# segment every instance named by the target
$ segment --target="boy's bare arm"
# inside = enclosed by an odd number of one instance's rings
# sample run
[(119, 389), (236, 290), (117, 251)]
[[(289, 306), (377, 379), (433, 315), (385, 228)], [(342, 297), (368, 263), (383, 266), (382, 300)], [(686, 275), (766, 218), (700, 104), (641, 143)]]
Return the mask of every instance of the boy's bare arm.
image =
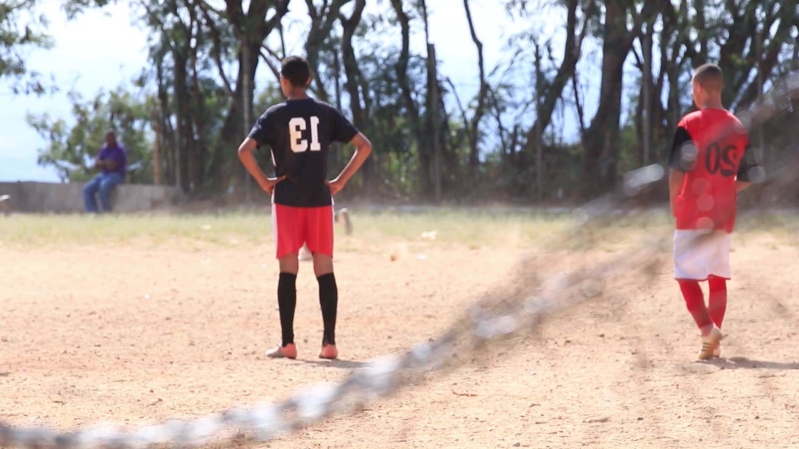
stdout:
[(371, 153), (372, 147), (371, 143), (362, 133), (358, 133), (351, 142), (356, 148), (356, 150), (351, 159), (340, 175), (333, 180), (328, 182), (332, 196), (341, 191), (346, 184), (362, 165)]
[(669, 178), (669, 189), (670, 207), (673, 215), (676, 215), (675, 206), (675, 201), (680, 192), (685, 175), (683, 172), (674, 169), (670, 169)]
[(278, 178), (268, 178), (258, 165), (256, 160), (252, 152), (257, 148), (258, 144), (254, 139), (248, 137), (243, 141), (238, 150), (238, 155), (240, 160), (247, 170), (255, 179), (263, 190), (272, 195), (272, 193), (276, 184), (286, 178), (285, 175)]

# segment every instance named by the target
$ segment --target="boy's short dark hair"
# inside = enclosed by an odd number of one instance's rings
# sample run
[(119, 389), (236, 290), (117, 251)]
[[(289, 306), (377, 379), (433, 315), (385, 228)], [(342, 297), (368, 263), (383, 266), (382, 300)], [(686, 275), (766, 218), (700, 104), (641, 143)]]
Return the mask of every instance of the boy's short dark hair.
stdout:
[(298, 56), (290, 56), (282, 60), (281, 75), (289, 81), (294, 87), (305, 87), (310, 79), (310, 66), (305, 58)]
[(706, 63), (695, 69), (693, 79), (706, 90), (721, 92), (724, 86), (724, 82), (723, 73), (721, 69), (718, 65), (710, 63)]

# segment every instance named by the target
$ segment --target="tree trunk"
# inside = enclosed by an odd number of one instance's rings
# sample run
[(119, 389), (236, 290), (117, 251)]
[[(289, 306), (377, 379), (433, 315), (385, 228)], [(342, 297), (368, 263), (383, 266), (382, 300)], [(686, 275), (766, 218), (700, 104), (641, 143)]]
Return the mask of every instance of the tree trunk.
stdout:
[[(350, 98), (350, 108), (353, 118), (353, 124), (362, 131), (366, 125), (364, 110), (361, 104), (361, 90), (359, 82), (361, 75), (357, 62), (353, 45), (353, 37), (357, 27), (361, 20), (362, 14), (366, 4), (366, 0), (356, 0), (354, 11), (350, 18), (340, 17), (340, 21), (343, 29), (342, 46), (343, 64), (346, 77), (345, 88)], [(363, 182), (362, 187), (364, 192), (368, 192), (372, 176), (374, 157), (369, 157), (362, 166), (361, 173)], [(369, 95), (364, 91), (364, 96)]]
[(617, 176), (618, 146), (620, 131), (621, 99), (623, 84), (623, 67), (634, 40), (640, 33), (640, 28), (644, 20), (650, 19), (659, 5), (654, 2), (646, 2), (632, 29), (628, 31), (626, 23), (628, 13), (627, 2), (620, 0), (607, 0), (605, 4), (605, 20), (603, 34), (602, 76), (600, 86), (600, 98), (598, 110), (587, 131), (584, 144), (583, 163), (584, 196), (588, 197), (610, 191), (615, 185)]
[(485, 75), (485, 67), (483, 53), (483, 45), (477, 36), (474, 26), (468, 0), (463, 0), (465, 10), (472, 40), (476, 47), (478, 55), (478, 64), (480, 85), (476, 104), (469, 128), (469, 142), (470, 146), (469, 161), (469, 172), (472, 177), (476, 176), (479, 165), (479, 147), (478, 143), (480, 138), (479, 130), (479, 126), (485, 112), (485, 105), (489, 88)]
[(619, 0), (608, 0), (606, 4), (601, 82), (600, 87), (600, 100), (598, 110), (587, 131), (583, 162), (584, 186), (587, 196), (597, 193), (604, 193), (611, 189), (614, 185), (617, 174), (617, 148), (619, 134), (623, 75), (623, 65), (630, 48), (625, 42), (628, 32), (626, 25), (626, 9)]
[(154, 133), (153, 148), (153, 184), (159, 186), (163, 184), (163, 167), (161, 158), (162, 146), (162, 141), (163, 131), (161, 125), (162, 122), (159, 113), (158, 108), (154, 107), (152, 110), (152, 128)]
[[(537, 135), (545, 133), (549, 125), (558, 102), (562, 97), (563, 91), (574, 74), (576, 66), (580, 58), (582, 43), (588, 30), (590, 17), (584, 17), (582, 28), (578, 33), (578, 21), (577, 12), (580, 5), (579, 0), (567, 0), (567, 9), (566, 42), (564, 48), (563, 58), (557, 72), (551, 81), (544, 81), (539, 91), (541, 97), (540, 106), (536, 115), (536, 120), (526, 133), (526, 149), (532, 153), (537, 141)], [(584, 9), (588, 12), (593, 8), (593, 1)]]
[(162, 147), (161, 152), (164, 157), (165, 179), (166, 184), (172, 186), (176, 186), (176, 179), (174, 159), (175, 144), (170, 145), (168, 137), (174, 136), (174, 132), (171, 127), (170, 122), (170, 118), (172, 114), (169, 107), (169, 96), (163, 71), (163, 59), (156, 61), (156, 77), (158, 85), (158, 102), (159, 114), (157, 118), (160, 126)]
[(191, 131), (189, 112), (189, 96), (187, 82), (187, 61), (185, 57), (177, 52), (173, 52), (173, 56), (175, 64), (174, 71), (175, 100), (176, 104), (176, 128), (177, 134), (176, 138), (177, 150), (176, 164), (177, 174), (177, 183), (179, 188), (185, 193), (190, 192), (189, 165), (189, 156), (191, 153), (191, 142), (193, 138)]
[(319, 55), (325, 41), (329, 39), (334, 23), (339, 16), (340, 8), (350, 0), (331, 0), (329, 5), (327, 0), (317, 10), (313, 0), (306, 0), (306, 3), (311, 21), (310, 29), (304, 47), (307, 60), (312, 70), (314, 93), (315, 91), (319, 99), (325, 102), (329, 102), (329, 95), (319, 74)]
[(645, 32), (642, 45), (644, 54), (643, 61), (644, 65), (642, 85), (642, 116), (643, 136), (642, 155), (640, 165), (645, 166), (649, 163), (651, 156), (651, 131), (653, 122), (652, 117), (652, 45), (653, 23), (649, 23)]
[[(335, 92), (336, 108), (340, 111), (342, 111), (342, 102), (341, 73), (341, 63), (338, 49), (333, 51), (334, 64)], [(343, 146), (337, 142), (333, 147), (338, 170), (343, 169), (344, 166)]]
[(440, 123), (439, 108), (440, 105), (436, 53), (434, 44), (428, 44), (428, 69), (430, 84), (428, 89), (430, 102), (428, 107), (430, 120), (432, 129), (433, 153), (432, 180), (434, 189), (434, 198), (437, 203), (441, 201), (441, 157)]
[[(230, 143), (239, 141), (242, 136), (242, 131), (245, 107), (251, 111), (252, 107), (254, 87), (254, 76), (257, 69), (263, 43), (270, 33), (279, 26), (281, 20), (288, 11), (289, 0), (251, 0), (246, 15), (243, 10), (242, 0), (226, 0), (226, 17), (242, 45), (247, 45), (248, 51), (239, 51), (238, 56), (239, 61), (236, 86), (232, 93), (231, 102), (220, 135), (222, 142)], [(223, 176), (229, 179), (234, 176), (240, 179), (240, 184), (244, 184), (247, 175), (246, 171), (236, 158), (229, 158)], [(242, 101), (245, 85), (247, 90), (248, 105), (243, 105)], [(274, 14), (267, 20), (269, 10), (273, 10)], [(243, 61), (246, 55), (247, 61)]]
[[(254, 90), (254, 75), (257, 69), (261, 46), (260, 42), (253, 44), (249, 44), (248, 60), (245, 64), (240, 54), (240, 64), (233, 98), (221, 132), (221, 141), (231, 143), (236, 146), (242, 137), (242, 128), (244, 121), (244, 113), (242, 100), (246, 83), (248, 92), (247, 92), (250, 103), (249, 108), (252, 108), (252, 101)], [(229, 164), (224, 176), (229, 178), (234, 176), (244, 183), (244, 177), (248, 175), (239, 162), (232, 158), (225, 161)], [(245, 75), (249, 79), (245, 83)]]
[(708, 59), (709, 45), (709, 32), (707, 28), (705, 17), (706, 12), (705, 9), (705, 0), (694, 0), (695, 18), (696, 23), (695, 28), (698, 34), (699, 46), (700, 47), (698, 57), (701, 60), (705, 61)]
[(205, 164), (207, 156), (207, 150), (204, 139), (205, 121), (205, 108), (204, 97), (201, 91), (198, 73), (197, 62), (197, 47), (195, 44), (191, 51), (192, 81), (192, 87), (191, 91), (192, 95), (191, 107), (192, 117), (191, 124), (196, 132), (197, 139), (192, 138), (194, 150), (192, 156), (192, 182), (196, 190), (202, 189), (205, 185)]
[[(396, 67), (397, 81), (402, 94), (403, 103), (411, 132), (415, 139), (419, 163), (419, 169), (420, 191), (426, 196), (433, 191), (434, 184), (431, 176), (432, 170), (432, 147), (430, 139), (425, 138), (425, 132), (421, 125), (419, 108), (413, 96), (414, 91), (408, 78), (408, 67), (410, 60), (410, 18), (403, 8), (402, 0), (392, 0), (391, 2), (401, 28), (402, 44)], [(430, 84), (430, 71), (428, 62), (428, 92)]]
[(536, 178), (535, 187), (539, 202), (543, 203), (544, 197), (544, 159), (542, 120), (540, 120), (541, 114), (541, 94), (544, 77), (542, 71), (542, 57), (540, 47), (536, 42), (535, 49), (535, 110), (536, 114), (535, 129), (535, 146), (536, 150), (535, 159)]
[[(728, 28), (728, 37), (720, 49), (720, 55), (718, 63), (724, 74), (726, 88), (722, 92), (722, 102), (727, 107), (732, 107), (736, 96), (741, 90), (748, 77), (744, 75), (744, 66), (747, 76), (754, 62), (745, 60), (749, 55), (745, 51), (749, 41), (749, 37), (755, 35), (758, 21), (754, 14), (745, 10), (742, 15), (733, 2), (727, 2), (734, 7), (728, 12), (732, 15), (733, 25)], [(749, 9), (745, 4), (744, 8)]]

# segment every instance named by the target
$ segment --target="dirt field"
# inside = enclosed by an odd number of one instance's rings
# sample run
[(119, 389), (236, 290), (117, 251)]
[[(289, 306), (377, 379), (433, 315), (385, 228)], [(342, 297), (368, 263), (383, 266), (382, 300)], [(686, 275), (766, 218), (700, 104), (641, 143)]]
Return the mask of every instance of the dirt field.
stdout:
[[(338, 338), (342, 361), (329, 363), (315, 359), (322, 333), (316, 288), (310, 264), (302, 264), (298, 282), (297, 340), (299, 361), (267, 360), (263, 353), (280, 338), (275, 295), (278, 275), (268, 235), (251, 246), (240, 242), (140, 243), (136, 239), (52, 244), (0, 243), (0, 419), (18, 425), (49, 424), (66, 430), (103, 421), (131, 425), (177, 416), (191, 417), (266, 400), (278, 400), (313, 382), (337, 380), (369, 358), (400, 350), (440, 333), (475, 295), (504, 284), (509, 270), (524, 251), (517, 245), (456, 245), (433, 242), (372, 246), (375, 232), (343, 241), (336, 260), (340, 297)], [(710, 363), (693, 362), (700, 342), (667, 264), (662, 264), (654, 283), (643, 286), (635, 274), (609, 285), (611, 300), (575, 309), (546, 325), (540, 334), (493, 349), (489, 370), (473, 365), (375, 405), (361, 414), (333, 419), (262, 447), (283, 448), (492, 448), (523, 447), (684, 448), (688, 447), (751, 448), (799, 446), (799, 317), (799, 253), (793, 239), (752, 231), (735, 237), (723, 359)], [(579, 254), (552, 254), (551, 270), (566, 270), (584, 260)], [(608, 257), (619, 249), (594, 249), (594, 258)]]

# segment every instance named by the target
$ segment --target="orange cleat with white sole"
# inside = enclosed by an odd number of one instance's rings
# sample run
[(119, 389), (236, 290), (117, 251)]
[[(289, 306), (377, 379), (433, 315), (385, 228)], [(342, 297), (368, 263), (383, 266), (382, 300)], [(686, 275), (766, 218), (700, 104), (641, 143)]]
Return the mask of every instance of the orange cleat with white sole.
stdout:
[(297, 350), (295, 344), (291, 343), (284, 346), (278, 345), (267, 352), (267, 357), (272, 358), (281, 358), (296, 359), (297, 355)]
[(329, 344), (325, 344), (320, 351), (318, 356), (322, 359), (336, 359), (338, 356), (338, 351), (335, 345)]

